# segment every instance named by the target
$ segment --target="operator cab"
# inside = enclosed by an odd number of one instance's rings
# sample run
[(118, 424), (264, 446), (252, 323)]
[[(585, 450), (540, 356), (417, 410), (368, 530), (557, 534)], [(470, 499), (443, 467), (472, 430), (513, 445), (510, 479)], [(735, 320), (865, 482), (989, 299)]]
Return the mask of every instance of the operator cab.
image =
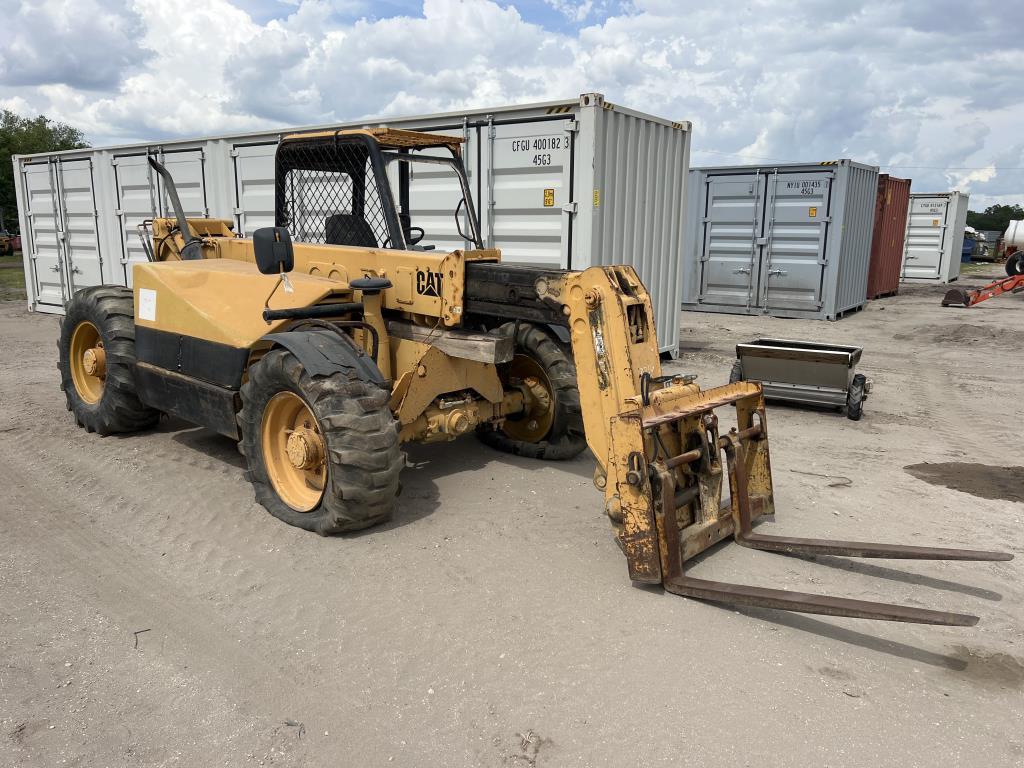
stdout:
[[(483, 248), (479, 225), (461, 155), (461, 138), (385, 128), (370, 128), (289, 135), (280, 142), (275, 159), (275, 224), (287, 228), (296, 242), (405, 250)], [(414, 209), (417, 188), (429, 186), (436, 201), (438, 192), (451, 203), (449, 210)]]

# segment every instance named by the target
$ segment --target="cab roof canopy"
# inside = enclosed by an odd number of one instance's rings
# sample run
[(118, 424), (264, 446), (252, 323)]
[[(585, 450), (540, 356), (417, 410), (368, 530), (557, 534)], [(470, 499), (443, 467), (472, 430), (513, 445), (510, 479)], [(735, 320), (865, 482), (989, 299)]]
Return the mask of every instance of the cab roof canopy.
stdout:
[(331, 130), (287, 135), (282, 139), (282, 143), (313, 141), (353, 135), (367, 135), (375, 139), (383, 149), (426, 149), (436, 147), (446, 147), (456, 154), (460, 153), (460, 145), (465, 141), (462, 137), (433, 134), (421, 132), (383, 127)]

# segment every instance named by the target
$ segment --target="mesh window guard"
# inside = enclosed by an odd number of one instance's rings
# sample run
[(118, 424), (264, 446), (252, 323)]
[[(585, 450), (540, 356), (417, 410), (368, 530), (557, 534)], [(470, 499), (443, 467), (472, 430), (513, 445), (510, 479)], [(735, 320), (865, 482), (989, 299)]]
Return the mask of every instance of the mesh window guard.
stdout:
[(396, 247), (392, 240), (386, 207), (377, 184), (373, 161), (366, 143), (320, 138), (288, 142), (279, 147), (276, 160), (276, 225), (287, 227), (296, 242), (371, 247)]

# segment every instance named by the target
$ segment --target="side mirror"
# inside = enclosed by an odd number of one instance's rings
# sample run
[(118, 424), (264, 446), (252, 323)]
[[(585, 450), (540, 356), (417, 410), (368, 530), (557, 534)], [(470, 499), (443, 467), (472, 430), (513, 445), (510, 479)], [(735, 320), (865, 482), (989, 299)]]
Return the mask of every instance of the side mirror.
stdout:
[(287, 228), (281, 227), (267, 227), (256, 230), (252, 235), (255, 260), (261, 274), (274, 275), (290, 272), (294, 267), (294, 253), (291, 239)]

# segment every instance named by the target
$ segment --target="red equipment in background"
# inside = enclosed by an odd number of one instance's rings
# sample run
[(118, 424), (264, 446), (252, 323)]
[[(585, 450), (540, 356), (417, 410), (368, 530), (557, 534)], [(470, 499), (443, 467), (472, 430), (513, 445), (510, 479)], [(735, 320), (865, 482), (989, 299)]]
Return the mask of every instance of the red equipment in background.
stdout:
[(1017, 293), (1024, 290), (1024, 274), (1018, 274), (997, 280), (987, 285), (977, 289), (954, 288), (947, 291), (942, 301), (942, 307), (957, 305), (969, 307), (993, 297), (1009, 292)]

